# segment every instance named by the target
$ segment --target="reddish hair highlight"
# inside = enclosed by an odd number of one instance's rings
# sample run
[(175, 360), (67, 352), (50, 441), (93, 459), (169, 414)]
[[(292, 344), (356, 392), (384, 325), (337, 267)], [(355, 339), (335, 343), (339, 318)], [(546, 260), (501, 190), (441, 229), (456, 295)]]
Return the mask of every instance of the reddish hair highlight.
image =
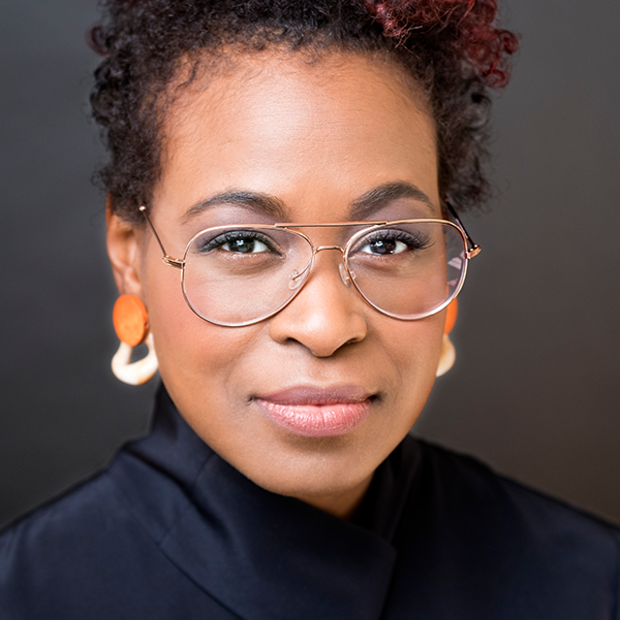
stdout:
[[(474, 72), (491, 88), (502, 88), (508, 83), (510, 76), (509, 57), (518, 50), (518, 40), (515, 34), (507, 30), (494, 26), (498, 9), (496, 0), (387, 0), (383, 1), (369, 0), (362, 0), (365, 7), (382, 27), (385, 35), (408, 47), (414, 38), (422, 34), (426, 37), (441, 33), (445, 44), (450, 47), (450, 53), (456, 58), (465, 56), (469, 61)], [(446, 29), (451, 36), (446, 37)]]

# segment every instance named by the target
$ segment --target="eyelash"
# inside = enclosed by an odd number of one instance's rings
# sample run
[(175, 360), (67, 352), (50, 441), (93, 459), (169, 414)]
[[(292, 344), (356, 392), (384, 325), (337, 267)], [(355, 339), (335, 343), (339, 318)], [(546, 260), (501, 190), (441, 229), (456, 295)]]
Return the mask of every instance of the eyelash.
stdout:
[(409, 249), (418, 250), (426, 249), (431, 246), (431, 241), (429, 237), (420, 235), (416, 236), (410, 233), (401, 230), (391, 229), (386, 229), (371, 235), (364, 239), (364, 245), (371, 244), (378, 241), (400, 241), (406, 244)]
[[(202, 240), (197, 249), (201, 253), (207, 253), (221, 248), (225, 245), (240, 240), (248, 242), (256, 241), (265, 245), (271, 254), (280, 257), (284, 255), (272, 238), (253, 230), (233, 230), (224, 232), (213, 238)], [(380, 242), (400, 242), (406, 245), (407, 251), (417, 251), (429, 248), (432, 244), (431, 237), (420, 232), (416, 235), (403, 230), (393, 229), (385, 229), (371, 234), (358, 243), (353, 250), (354, 253), (360, 251), (364, 247)], [(263, 252), (246, 252), (247, 255), (261, 254)], [(230, 252), (234, 254), (242, 254), (245, 252), (237, 252), (231, 249)], [(372, 251), (367, 253), (373, 255)], [(393, 252), (387, 255), (394, 255)]]
[(220, 248), (226, 244), (239, 240), (252, 241), (258, 241), (262, 243), (272, 252), (281, 257), (281, 253), (274, 244), (273, 240), (266, 236), (251, 230), (239, 230), (237, 231), (229, 231), (218, 235), (212, 239), (205, 241), (200, 248), (200, 252), (208, 252)]

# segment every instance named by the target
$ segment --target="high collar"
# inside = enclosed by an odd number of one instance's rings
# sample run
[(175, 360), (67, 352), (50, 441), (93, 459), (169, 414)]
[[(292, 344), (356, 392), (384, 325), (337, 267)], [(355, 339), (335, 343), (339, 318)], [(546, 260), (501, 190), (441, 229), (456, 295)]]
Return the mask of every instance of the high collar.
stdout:
[(367, 495), (352, 522), (347, 522), (295, 499), (271, 493), (256, 485), (231, 466), (200, 439), (178, 413), (163, 386), (157, 396), (153, 429), (149, 437), (128, 445), (120, 454), (110, 472), (126, 503), (166, 556), (200, 587), (239, 617), (271, 620), (305, 618), (338, 618), (375, 619), (381, 616), (397, 554), (391, 543), (403, 507), (402, 501), (413, 475), (412, 458), (403, 459), (402, 450), (397, 449), (377, 471)]

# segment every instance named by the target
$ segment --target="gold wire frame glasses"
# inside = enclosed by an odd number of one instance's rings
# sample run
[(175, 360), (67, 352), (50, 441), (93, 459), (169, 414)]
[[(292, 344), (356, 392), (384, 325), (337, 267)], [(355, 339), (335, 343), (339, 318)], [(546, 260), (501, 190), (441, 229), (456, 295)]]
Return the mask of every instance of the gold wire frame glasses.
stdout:
[[(441, 219), (422, 218), (391, 221), (363, 221), (321, 224), (292, 224), (215, 226), (198, 231), (188, 242), (182, 259), (168, 255), (144, 205), (140, 207), (161, 249), (163, 263), (181, 271), (182, 292), (190, 309), (203, 320), (219, 326), (240, 327), (251, 325), (271, 317), (290, 304), (308, 281), (317, 253), (330, 250), (340, 252), (339, 274), (345, 286), (354, 288), (367, 303), (382, 314), (401, 320), (417, 320), (440, 312), (457, 296), (463, 285), (469, 260), (481, 251), (469, 236), (451, 205), (446, 206), (457, 223)], [(343, 245), (316, 245), (301, 229), (337, 227), (358, 228)]]

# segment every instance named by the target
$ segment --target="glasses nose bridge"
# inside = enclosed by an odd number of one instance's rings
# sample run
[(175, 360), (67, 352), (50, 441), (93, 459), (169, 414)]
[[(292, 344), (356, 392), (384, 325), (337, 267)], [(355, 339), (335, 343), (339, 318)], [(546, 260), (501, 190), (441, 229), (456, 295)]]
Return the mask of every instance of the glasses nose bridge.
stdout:
[(326, 246), (321, 246), (317, 247), (314, 251), (315, 255), (319, 252), (326, 250), (335, 250), (340, 251), (343, 256), (344, 256), (345, 249), (342, 247), (338, 245), (324, 245)]
[(345, 255), (345, 250), (342, 246), (336, 245), (326, 245), (317, 247), (314, 251), (314, 255), (315, 255), (322, 251), (330, 250), (339, 251), (342, 256), (342, 260), (339, 264), (339, 274), (343, 283), (347, 288), (351, 287), (351, 280), (348, 273), (346, 268), (344, 259)]

